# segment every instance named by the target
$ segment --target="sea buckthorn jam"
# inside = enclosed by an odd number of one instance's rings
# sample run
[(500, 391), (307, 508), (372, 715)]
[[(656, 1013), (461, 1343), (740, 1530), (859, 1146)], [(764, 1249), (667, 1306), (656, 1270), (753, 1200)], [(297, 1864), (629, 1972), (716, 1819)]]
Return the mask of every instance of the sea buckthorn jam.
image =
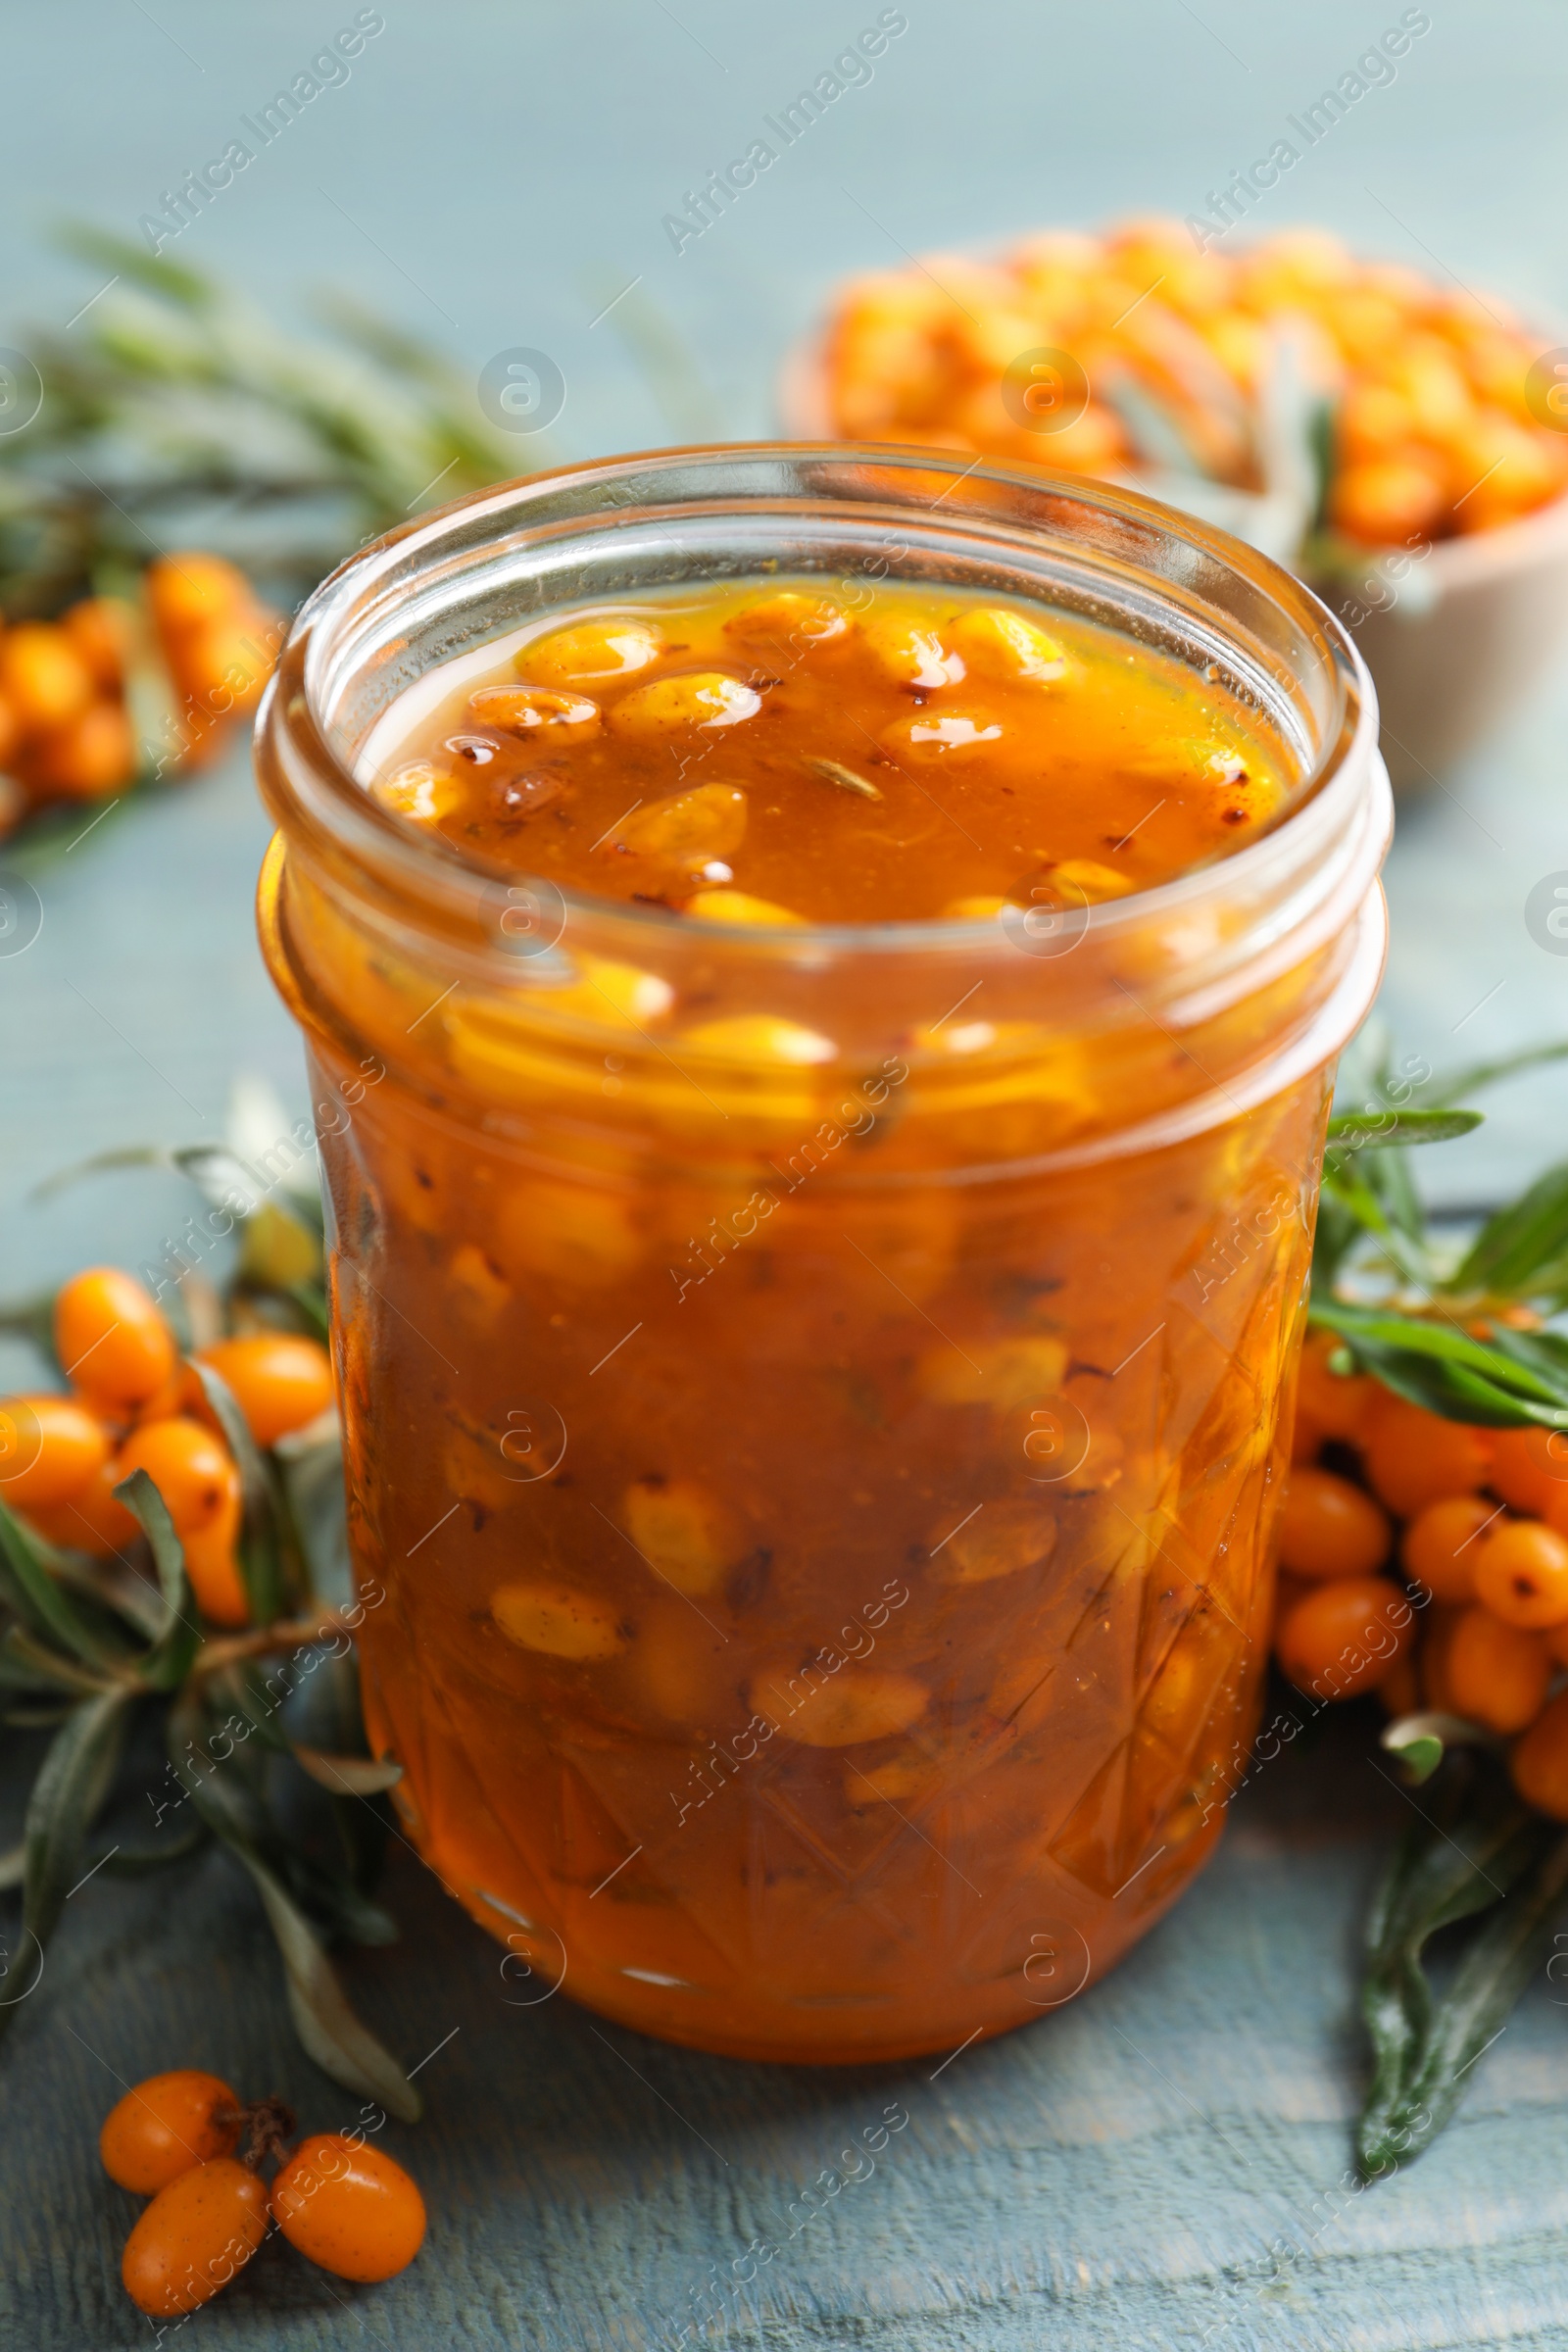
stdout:
[[(297, 622), (261, 726), (261, 779), (281, 827), (262, 883), (264, 944), (311, 1043), (328, 1192), (335, 1336), (369, 1736), (404, 1767), (393, 1801), (443, 1882), (508, 1947), (506, 1998), (565, 1993), (653, 2034), (752, 2057), (845, 2062), (946, 2048), (1045, 2013), (1111, 1965), (1193, 1876), (1244, 1771), (1271, 1593), (1270, 1555), (1333, 1058), (1376, 982), (1388, 796), (1355, 654), (1286, 575), (1141, 501), (827, 455), (767, 457), (778, 555), (741, 501), (724, 564), (694, 542), (748, 452), (642, 460), (489, 495), (347, 566)], [(860, 514), (868, 478), (946, 567), (888, 577), (886, 517)], [(1094, 573), (1076, 596), (1029, 593), (1007, 526)], [(802, 564), (815, 499), (831, 506), (830, 551)]]
[(1126, 896), (1242, 845), (1282, 808), (1289, 785), (1283, 750), (1230, 693), (1110, 631), (1072, 618), (933, 590), (884, 589), (862, 618), (808, 580), (779, 581), (546, 620), (507, 657), (440, 692), (414, 726), (394, 710), (366, 751), (369, 788), (385, 807), (477, 854), (575, 889), (721, 921), (856, 923), (999, 915), (1044, 887), (1078, 905)]

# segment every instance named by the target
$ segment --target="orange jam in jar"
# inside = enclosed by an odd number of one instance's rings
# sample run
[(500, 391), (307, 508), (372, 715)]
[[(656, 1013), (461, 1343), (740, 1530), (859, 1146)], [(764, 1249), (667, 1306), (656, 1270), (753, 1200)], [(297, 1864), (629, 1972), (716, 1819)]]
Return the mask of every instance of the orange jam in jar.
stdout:
[(1332, 1067), (1381, 970), (1388, 800), (1366, 674), (1337, 622), (1266, 560), (1138, 496), (899, 452), (782, 446), (619, 460), (488, 492), (361, 554), (300, 613), (258, 728), (261, 782), (279, 828), (262, 879), (263, 943), (307, 1036), (321, 1115), (352, 1547), (376, 1602), (361, 1632), (367, 1717), (407, 1829), (452, 1891), (549, 1987), (655, 2034), (755, 2058), (856, 2062), (952, 2047), (1054, 2008), (1104, 1970), (1167, 1906), (1210, 1849), (1249, 1742), (1269, 1602), (1270, 1553)]

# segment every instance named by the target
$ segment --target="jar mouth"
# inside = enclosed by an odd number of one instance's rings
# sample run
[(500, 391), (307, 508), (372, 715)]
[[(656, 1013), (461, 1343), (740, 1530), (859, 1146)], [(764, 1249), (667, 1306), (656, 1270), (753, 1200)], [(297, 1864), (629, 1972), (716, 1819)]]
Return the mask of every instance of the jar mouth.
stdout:
[[(1191, 662), (1204, 654), (1279, 731), (1298, 774), (1290, 801), (1249, 844), (1143, 891), (1065, 912), (1069, 928), (1111, 946), (1222, 901), (1281, 911), (1315, 872), (1364, 896), (1386, 847), (1387, 827), (1367, 806), (1366, 774), (1376, 748), (1376, 701), (1363, 662), (1344, 626), (1306, 587), (1255, 550), (1141, 493), (1020, 468), (961, 463), (936, 450), (822, 443), (735, 444), (596, 461), (480, 492), (404, 526), (347, 560), (300, 609), (258, 719), (262, 783), (275, 817), (449, 935), (477, 947), (494, 932), (496, 906), (537, 887), (539, 925), (610, 943), (633, 959), (692, 931), (678, 912), (531, 880), (442, 836), (417, 837), (363, 788), (354, 761), (376, 720), (419, 676), (557, 607), (767, 571), (827, 572), (836, 566), (880, 580), (986, 587), (1073, 607)], [(908, 956), (971, 961), (1002, 945), (1038, 954), (1039, 943), (1002, 938), (997, 919), (921, 918), (858, 923), (806, 922), (783, 931), (705, 922), (710, 945), (771, 966)]]

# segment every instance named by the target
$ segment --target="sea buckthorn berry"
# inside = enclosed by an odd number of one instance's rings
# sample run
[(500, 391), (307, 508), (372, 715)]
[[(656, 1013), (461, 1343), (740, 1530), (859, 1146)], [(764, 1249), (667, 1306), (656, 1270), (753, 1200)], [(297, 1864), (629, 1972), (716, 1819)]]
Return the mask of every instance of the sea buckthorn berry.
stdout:
[(743, 681), (716, 671), (677, 673), (653, 681), (622, 696), (609, 710), (609, 724), (617, 732), (650, 739), (691, 728), (724, 728), (754, 717), (761, 708), (761, 695)]
[(177, 2070), (151, 2077), (127, 2091), (107, 2116), (100, 2134), (100, 2155), (107, 2174), (122, 2188), (150, 2197), (190, 2167), (232, 2153), (241, 2130), (240, 2103), (231, 2087), (218, 2077), (196, 2070)]
[(408, 2174), (389, 2155), (346, 2135), (330, 2133), (306, 2138), (277, 2173), (271, 2187), (271, 2210), (283, 2234), (306, 2257), (336, 2276), (368, 2284), (400, 2274), (416, 2257), (425, 2234), (426, 2215), (421, 2193)]
[(252, 2259), (268, 2232), (267, 2189), (257, 2175), (231, 2157), (220, 2157), (181, 2172), (159, 2191), (133, 2227), (122, 2255), (122, 2278), (134, 2303), (152, 2317), (170, 2317), (193, 2310), (210, 2301)]
[(1452, 1627), (1444, 1663), (1444, 1676), (1454, 1711), (1503, 1736), (1520, 1731), (1536, 1717), (1544, 1702), (1551, 1673), (1551, 1656), (1541, 1634), (1504, 1623), (1479, 1603), (1465, 1610)]
[(699, 893), (684, 905), (682, 911), (686, 916), (708, 921), (765, 926), (799, 926), (804, 919), (789, 908), (741, 891), (722, 888), (713, 888)]
[(1004, 679), (1019, 679), (1042, 684), (1054, 682), (1065, 674), (1066, 662), (1062, 649), (1046, 631), (1017, 612), (1004, 608), (968, 609), (952, 626), (949, 637), (974, 674)]
[(746, 606), (724, 622), (725, 633), (760, 648), (775, 659), (779, 654), (798, 655), (846, 636), (850, 625), (844, 613), (831, 600), (791, 591), (783, 591)]
[(1381, 1500), (1399, 1517), (1413, 1517), (1430, 1502), (1447, 1496), (1474, 1493), (1486, 1482), (1492, 1453), (1486, 1434), (1467, 1424), (1443, 1419), (1392, 1396), (1378, 1409), (1363, 1448), (1368, 1481)]
[(85, 1269), (63, 1286), (54, 1304), (55, 1347), (66, 1375), (93, 1405), (111, 1413), (133, 1413), (173, 1375), (176, 1359), (175, 1342), (165, 1318), (143, 1285), (114, 1267)]
[(383, 777), (376, 777), (369, 788), (374, 799), (394, 813), (422, 822), (435, 822), (464, 806), (468, 787), (457, 772), (428, 760), (417, 760), (404, 763)]
[(629, 1637), (612, 1608), (597, 1597), (561, 1584), (517, 1583), (495, 1588), (490, 1598), (491, 1615), (504, 1635), (518, 1646), (566, 1660), (589, 1662), (610, 1658), (626, 1648)]
[(1474, 1599), (1482, 1530), (1497, 1518), (1497, 1507), (1476, 1495), (1458, 1495), (1430, 1503), (1408, 1524), (1401, 1539), (1400, 1557), (1407, 1574), (1445, 1603), (1462, 1604)]
[(1332, 1368), (1333, 1360), (1344, 1351), (1344, 1344), (1337, 1334), (1324, 1330), (1309, 1331), (1302, 1348), (1298, 1391), (1298, 1406), (1329, 1436), (1354, 1442), (1362, 1436), (1376, 1404), (1390, 1394), (1368, 1375), (1342, 1375)]
[(54, 623), (24, 621), (0, 634), (0, 689), (26, 733), (65, 725), (87, 708), (95, 696), (91, 671), (66, 631)]
[(251, 608), (254, 600), (249, 581), (238, 567), (221, 558), (199, 551), (180, 551), (152, 563), (144, 576), (149, 603), (160, 630), (177, 636), (187, 635)]
[(239, 1471), (220, 1440), (194, 1419), (178, 1416), (165, 1421), (139, 1423), (121, 1450), (119, 1465), (122, 1479), (144, 1469), (159, 1492), (179, 1536), (193, 1535), (216, 1522), (240, 1494)]
[(59, 727), (42, 732), (31, 747), (26, 763), (27, 780), (36, 790), (88, 800), (105, 796), (129, 783), (136, 773), (138, 754), (134, 730), (125, 709), (117, 702), (98, 701)]
[(1568, 1621), (1568, 1542), (1542, 1522), (1520, 1519), (1500, 1522), (1476, 1544), (1475, 1596), (1495, 1616), (1511, 1626), (1539, 1630)]
[(598, 704), (585, 696), (542, 687), (520, 686), (480, 689), (469, 697), (468, 710), (474, 722), (522, 737), (547, 735), (565, 743), (584, 740), (598, 731), (601, 715)]
[(1041, 1500), (1004, 1500), (989, 1503), (955, 1530), (950, 1526), (934, 1531), (932, 1556), (945, 1579), (962, 1585), (982, 1584), (1011, 1575), (1049, 1559), (1056, 1544), (1057, 1524), (1048, 1504)]
[(1402, 545), (1434, 531), (1448, 502), (1443, 477), (1435, 467), (1406, 456), (1352, 464), (1341, 472), (1331, 488), (1329, 514), (1333, 525), (1347, 536), (1371, 547)]
[(898, 720), (884, 731), (881, 741), (896, 759), (930, 763), (950, 759), (964, 760), (1002, 741), (1004, 729), (994, 718), (975, 709), (962, 712), (947, 709), (929, 708)]
[(884, 618), (874, 615), (860, 624), (860, 641), (879, 668), (894, 682), (929, 691), (960, 682), (966, 673), (962, 656), (946, 647), (936, 630), (920, 627), (899, 616)]
[(1283, 1673), (1298, 1688), (1325, 1701), (1346, 1700), (1377, 1686), (1413, 1642), (1414, 1609), (1401, 1589), (1387, 1578), (1361, 1577), (1328, 1580), (1296, 1603), (1282, 1619), (1276, 1635), (1276, 1650)]
[(100, 1423), (75, 1400), (49, 1393), (0, 1399), (0, 1494), (10, 1505), (27, 1511), (68, 1503), (86, 1492), (109, 1455), (110, 1440)]
[(787, 1740), (816, 1747), (842, 1747), (885, 1740), (908, 1730), (925, 1712), (929, 1693), (918, 1680), (899, 1672), (847, 1665), (830, 1675), (816, 1651), (808, 1660), (764, 1668), (751, 1684), (747, 1704)]
[(213, 1520), (199, 1529), (181, 1533), (180, 1540), (186, 1573), (200, 1610), (210, 1622), (228, 1628), (239, 1628), (251, 1623), (251, 1602), (236, 1549), (243, 1522), (243, 1502), (237, 1488)]
[(1554, 1499), (1568, 1504), (1568, 1432), (1537, 1428), (1497, 1430), (1492, 1434), (1492, 1458), (1487, 1484), (1514, 1509), (1528, 1515), (1544, 1514)]
[[(107, 1453), (82, 1489), (68, 1499), (51, 1504), (29, 1504), (26, 1515), (39, 1534), (56, 1546), (80, 1550), (95, 1558), (111, 1558), (136, 1540), (141, 1532), (133, 1515), (115, 1497), (114, 1489), (120, 1478), (119, 1466)], [(0, 1495), (8, 1495), (11, 1490), (3, 1484), (4, 1470), (0, 1461)]]
[(127, 602), (116, 597), (95, 597), (82, 600), (68, 610), (62, 617), (62, 625), (101, 693), (120, 692), (135, 647), (136, 621), (134, 610)]
[[(710, 783), (649, 804), (629, 813), (612, 830), (603, 846), (606, 856), (623, 855), (659, 858), (699, 873), (710, 861), (721, 860), (738, 850), (745, 835), (748, 812), (747, 795), (738, 787)], [(718, 882), (727, 878), (722, 874), (710, 877)]]
[(1526, 1803), (1557, 1820), (1568, 1821), (1568, 1690), (1552, 1698), (1515, 1743), (1509, 1763), (1515, 1787)]
[(1369, 1495), (1334, 1472), (1309, 1467), (1292, 1470), (1280, 1515), (1280, 1560), (1295, 1575), (1315, 1579), (1368, 1576), (1383, 1563), (1389, 1552), (1391, 1530), (1387, 1515)]
[(685, 1594), (711, 1592), (740, 1554), (742, 1542), (730, 1513), (721, 1502), (694, 1480), (644, 1478), (627, 1489), (622, 1509), (631, 1541), (656, 1572)]
[(331, 1402), (333, 1394), (330, 1360), (324, 1348), (309, 1337), (277, 1333), (225, 1339), (199, 1350), (197, 1359), (219, 1373), (231, 1392), (259, 1447), (270, 1447), (282, 1437), (313, 1422)]
[(653, 623), (633, 616), (610, 616), (561, 629), (530, 642), (515, 655), (514, 667), (530, 682), (560, 688), (612, 684), (649, 666), (663, 650), (663, 636)]

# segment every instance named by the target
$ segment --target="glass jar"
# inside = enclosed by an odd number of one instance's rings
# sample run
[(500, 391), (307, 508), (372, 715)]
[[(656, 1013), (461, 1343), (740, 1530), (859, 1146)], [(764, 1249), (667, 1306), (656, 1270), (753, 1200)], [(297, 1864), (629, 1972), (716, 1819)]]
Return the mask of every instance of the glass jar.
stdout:
[[(519, 1975), (654, 2034), (750, 2058), (855, 2062), (948, 2048), (1054, 2008), (1112, 1964), (1185, 1886), (1213, 1843), (1250, 1738), (1270, 1604), (1271, 1553), (1334, 1057), (1370, 1004), (1386, 946), (1378, 872), (1391, 818), (1368, 677), (1347, 634), (1303, 587), (1248, 548), (1135, 494), (906, 451), (783, 446), (688, 451), (586, 466), (475, 496), (355, 556), (303, 608), (258, 723), (261, 784), (278, 828), (261, 882), (262, 936), (274, 978), (306, 1031), (319, 1112), (353, 1555), (376, 1602), (362, 1631), (366, 1713), (376, 1751), (399, 1760), (402, 1822), (450, 1890), (519, 1958)], [(1088, 908), (1045, 900), (1003, 921), (736, 929), (530, 884), (406, 826), (370, 799), (358, 772), (375, 721), (431, 671), (556, 607), (775, 572), (815, 574), (862, 612), (885, 580), (947, 582), (1067, 607), (1227, 681), (1277, 733), (1299, 783), (1284, 816), (1246, 850), (1144, 894)]]

